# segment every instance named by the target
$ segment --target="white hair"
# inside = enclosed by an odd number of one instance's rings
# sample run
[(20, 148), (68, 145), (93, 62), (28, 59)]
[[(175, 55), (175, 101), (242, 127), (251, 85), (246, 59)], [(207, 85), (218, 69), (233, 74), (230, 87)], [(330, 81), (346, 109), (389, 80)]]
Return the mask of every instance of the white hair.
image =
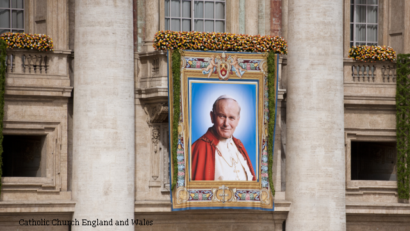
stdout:
[(241, 108), (239, 104), (236, 99), (231, 96), (227, 95), (222, 95), (218, 97), (215, 101), (212, 108), (212, 112), (215, 112), (216, 105), (218, 101), (225, 99), (229, 99), (234, 100), (237, 104), (239, 108), (239, 113), (240, 115)]

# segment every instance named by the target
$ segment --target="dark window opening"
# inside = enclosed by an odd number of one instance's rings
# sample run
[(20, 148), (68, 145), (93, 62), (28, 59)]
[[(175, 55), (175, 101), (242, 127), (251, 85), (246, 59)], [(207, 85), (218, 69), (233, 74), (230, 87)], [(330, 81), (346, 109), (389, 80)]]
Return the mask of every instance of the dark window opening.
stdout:
[(396, 142), (351, 142), (351, 180), (373, 180), (394, 181), (397, 179), (396, 170)]
[(3, 146), (4, 151), (3, 154), (3, 177), (40, 177), (45, 176), (46, 162), (46, 158), (45, 141), (46, 136), (32, 135), (4, 135)]

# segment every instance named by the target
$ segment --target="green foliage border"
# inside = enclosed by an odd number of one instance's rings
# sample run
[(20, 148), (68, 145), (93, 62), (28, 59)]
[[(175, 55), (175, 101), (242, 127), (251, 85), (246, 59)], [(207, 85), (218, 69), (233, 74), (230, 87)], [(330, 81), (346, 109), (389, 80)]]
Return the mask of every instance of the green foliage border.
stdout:
[(275, 83), (276, 79), (275, 64), (275, 58), (276, 54), (273, 52), (269, 52), (267, 59), (268, 71), (268, 107), (269, 111), (268, 134), (268, 171), (269, 183), (271, 191), (273, 196), (275, 195), (275, 191), (272, 178), (273, 170), (273, 150), (275, 126), (275, 110), (276, 94)]
[(180, 84), (181, 56), (179, 50), (174, 50), (176, 51), (171, 52), (171, 57), (172, 73), (173, 79), (172, 77), (173, 93), (172, 91), (173, 98), (172, 102), (173, 106), (172, 137), (172, 145), (171, 150), (172, 154), (173, 172), (173, 176), (171, 190), (175, 188), (177, 181), (178, 170), (177, 161), (178, 134), (178, 128), (180, 117), (180, 100), (181, 88)]
[(398, 195), (399, 199), (403, 199), (408, 200), (410, 196), (410, 78), (410, 54), (398, 54), (397, 61), (396, 101), (396, 125), (397, 147), (397, 173)]
[[(180, 84), (181, 66), (181, 55), (180, 50), (175, 50), (171, 52), (172, 78), (172, 87), (173, 85), (172, 94), (173, 98), (172, 103), (173, 107), (172, 134), (172, 145), (171, 149), (173, 172), (171, 191), (176, 187), (178, 171), (177, 158), (178, 136), (178, 128), (180, 117), (180, 100), (181, 88)], [(275, 122), (275, 118), (276, 86), (275, 57), (276, 55), (274, 51), (269, 52), (267, 57), (268, 71), (268, 105), (269, 112), (268, 133), (268, 138), (270, 139), (268, 142), (268, 166), (269, 183), (272, 194), (274, 197), (275, 193), (272, 176), (273, 172), (272, 168), (273, 166), (273, 146), (274, 142)]]
[(1, 180), (2, 174), (2, 168), (3, 164), (2, 161), (3, 145), (2, 147), (3, 141), (3, 126), (4, 106), (4, 100), (5, 84), (6, 64), (6, 52), (7, 44), (4, 40), (0, 39), (0, 194), (1, 192), (2, 184)]

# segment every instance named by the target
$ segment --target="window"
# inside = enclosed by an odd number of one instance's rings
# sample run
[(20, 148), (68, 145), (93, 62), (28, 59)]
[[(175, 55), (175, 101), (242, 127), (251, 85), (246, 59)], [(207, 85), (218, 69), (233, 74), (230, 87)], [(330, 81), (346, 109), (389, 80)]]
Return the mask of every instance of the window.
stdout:
[(226, 21), (225, 18), (225, 0), (215, 0), (211, 1), (207, 0), (165, 0), (165, 30), (182, 31), (190, 31), (213, 32), (225, 32)]
[(363, 45), (377, 45), (378, 19), (378, 0), (351, 0), (351, 7), (350, 42), (350, 46)]
[(7, 32), (24, 32), (24, 0), (0, 0), (0, 34)]
[(4, 160), (3, 169), (3, 177), (40, 177), (45, 176), (46, 160), (46, 148), (45, 144), (46, 136), (32, 135), (4, 135), (3, 145), (4, 147), (4, 151), (3, 156)]
[(351, 180), (373, 180), (394, 181), (397, 179), (396, 174), (396, 142), (358, 142), (356, 141), (351, 143)]

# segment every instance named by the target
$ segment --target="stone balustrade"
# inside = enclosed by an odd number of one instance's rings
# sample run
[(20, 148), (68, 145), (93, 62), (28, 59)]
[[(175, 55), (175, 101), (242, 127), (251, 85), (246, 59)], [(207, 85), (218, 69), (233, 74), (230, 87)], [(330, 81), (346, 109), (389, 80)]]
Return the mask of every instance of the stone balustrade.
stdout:
[(14, 50), (7, 50), (6, 61), (6, 95), (35, 96), (47, 96), (70, 97), (72, 89), (72, 82), (70, 79), (70, 59), (71, 51), (61, 51), (43, 52), (28, 50), (12, 49)]
[(12, 50), (8, 50), (6, 57), (6, 71), (9, 75), (12, 74), (18, 74), (41, 75), (61, 75), (68, 76), (68, 71), (67, 59), (71, 52), (72, 51), (63, 51), (43, 52), (27, 50), (19, 50), (16, 49)]
[(384, 61), (369, 63), (368, 62), (354, 61), (349, 59), (344, 61), (344, 83), (386, 83), (395, 84), (396, 80), (396, 64), (389, 61)]
[(135, 83), (136, 93), (136, 97), (142, 99), (161, 97), (163, 98), (164, 102), (167, 102), (168, 93), (167, 62), (167, 57), (165, 51), (154, 51), (156, 52), (136, 53), (135, 52), (134, 56), (136, 68), (135, 75), (136, 82)]

